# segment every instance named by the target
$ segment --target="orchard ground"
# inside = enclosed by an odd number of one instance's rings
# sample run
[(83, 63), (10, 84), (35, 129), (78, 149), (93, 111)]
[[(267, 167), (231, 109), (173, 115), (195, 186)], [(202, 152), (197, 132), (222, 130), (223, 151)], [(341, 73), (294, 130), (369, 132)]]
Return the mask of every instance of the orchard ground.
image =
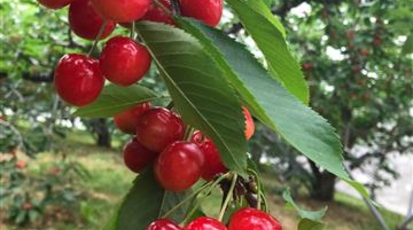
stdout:
[[(68, 157), (84, 165), (91, 172), (91, 179), (81, 180), (77, 184), (82, 198), (76, 210), (57, 207), (50, 207), (45, 217), (30, 227), (18, 228), (6, 222), (4, 210), (0, 209), (0, 230), (6, 230), (22, 229), (27, 230), (37, 229), (46, 230), (96, 230), (101, 229), (110, 216), (112, 212), (130, 187), (135, 175), (127, 170), (122, 161), (120, 150), (121, 142), (114, 142), (115, 149), (107, 149), (95, 147), (92, 138), (86, 134), (80, 133), (71, 133), (68, 138), (60, 143), (61, 148)], [(380, 230), (379, 226), (361, 201), (341, 193), (336, 193), (334, 203), (322, 203), (309, 200), (305, 194), (296, 199), (297, 203), (309, 209), (315, 210), (328, 205), (329, 209), (324, 220), (327, 225), (326, 230)], [(294, 210), (285, 207), (285, 203), (279, 194), (279, 188), (270, 174), (263, 175), (272, 214), (281, 221), (285, 230), (292, 230), (296, 228), (299, 218)], [(40, 167), (56, 160), (56, 155), (44, 153), (39, 155), (37, 160), (28, 160), (28, 168), (22, 170), (34, 171)], [(217, 215), (220, 203), (219, 190), (203, 202), (203, 207), (207, 213)], [(381, 210), (392, 230), (402, 220), (401, 216), (386, 210)]]

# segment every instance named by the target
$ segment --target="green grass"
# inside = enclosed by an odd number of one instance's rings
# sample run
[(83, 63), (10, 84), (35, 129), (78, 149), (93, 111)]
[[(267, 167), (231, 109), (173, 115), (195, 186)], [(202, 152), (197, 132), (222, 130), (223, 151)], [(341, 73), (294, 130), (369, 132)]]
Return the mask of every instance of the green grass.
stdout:
[[(97, 230), (102, 228), (131, 186), (133, 180), (136, 175), (128, 171), (123, 164), (119, 146), (115, 149), (95, 148), (93, 139), (84, 132), (71, 133), (65, 141), (57, 143), (69, 160), (79, 163), (89, 171), (91, 177), (86, 180), (77, 180), (75, 184), (78, 190), (82, 192), (83, 197), (76, 209), (65, 211), (75, 215), (71, 218), (62, 220), (50, 217), (53, 212), (46, 214), (45, 218), (51, 220), (42, 226), (43, 223), (21, 229), (30, 230), (34, 229), (49, 230), (55, 229), (60, 230)], [(321, 203), (309, 200), (305, 197), (298, 198), (296, 203), (313, 210), (329, 205), (329, 210), (325, 220), (327, 226), (324, 230), (380, 230), (380, 228), (362, 201), (338, 192), (335, 197), (336, 202), (326, 203)], [(281, 197), (275, 194), (275, 182), (271, 181), (271, 176), (265, 175), (264, 182), (269, 193), (268, 198), (272, 212), (283, 224), (285, 230), (295, 230), (298, 222), (298, 216), (294, 211), (285, 208)], [(44, 153), (35, 161), (30, 161), (28, 170), (35, 174), (53, 165), (60, 159), (59, 155)], [(205, 213), (217, 217), (221, 200), (219, 191), (215, 191), (201, 203)], [(395, 229), (396, 224), (401, 222), (402, 217), (386, 210), (380, 210), (391, 228)], [(0, 224), (0, 229), (5, 230), (19, 229), (10, 225), (6, 226)]]

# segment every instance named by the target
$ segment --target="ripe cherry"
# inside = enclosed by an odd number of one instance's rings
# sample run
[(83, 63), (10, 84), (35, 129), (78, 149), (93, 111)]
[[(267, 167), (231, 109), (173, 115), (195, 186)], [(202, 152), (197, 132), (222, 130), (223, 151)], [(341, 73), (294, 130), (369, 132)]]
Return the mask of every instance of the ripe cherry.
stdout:
[(204, 157), (201, 151), (196, 144), (190, 142), (178, 141), (167, 146), (161, 153), (155, 162), (154, 167), (155, 175), (158, 181), (164, 189), (178, 192), (183, 191), (189, 188), (198, 181), (201, 176), (202, 170), (204, 163)]
[(191, 142), (195, 143), (202, 151), (204, 155), (205, 161), (205, 162), (202, 174), (202, 178), (207, 181), (211, 181), (218, 174), (227, 172), (227, 168), (223, 165), (219, 152), (214, 144), (211, 139), (208, 138), (203, 135), (200, 131), (195, 131), (191, 138)]
[(26, 202), (22, 204), (22, 209), (25, 210), (29, 210), (33, 208), (33, 205), (31, 203), (27, 202)]
[(123, 157), (125, 165), (132, 171), (136, 173), (138, 173), (147, 166), (150, 162), (154, 161), (157, 155), (157, 154), (147, 149), (143, 146), (134, 138), (132, 140), (127, 143), (124, 147), (123, 152)]
[(313, 69), (313, 65), (310, 63), (305, 63), (302, 65), (302, 69), (305, 71), (311, 71)]
[(249, 111), (247, 108), (243, 106), (242, 108), (245, 119), (245, 134), (246, 140), (249, 140), (251, 138), (255, 131), (255, 124)]
[(223, 0), (179, 0), (183, 17), (184, 16), (191, 17), (202, 21), (209, 26), (214, 27), (219, 24), (222, 15), (223, 9)]
[(146, 229), (147, 230), (182, 230), (182, 228), (178, 225), (172, 221), (167, 219), (158, 219), (150, 224)]
[[(93, 7), (91, 0), (76, 0), (70, 4), (69, 11), (69, 22), (71, 30), (77, 35), (85, 39), (91, 40), (95, 40), (98, 35), (101, 28), (105, 20), (100, 16), (97, 13)], [(116, 23), (112, 21), (107, 21), (105, 28), (99, 39), (103, 39), (110, 35), (113, 31), (115, 29)]]
[(359, 50), (359, 53), (363, 56), (368, 56), (369, 52), (367, 49), (363, 48)]
[(117, 36), (110, 39), (105, 45), (101, 53), (99, 61), (101, 70), (105, 77), (112, 83), (123, 86), (128, 86), (134, 84), (144, 76), (150, 67), (151, 61), (151, 57), (146, 47), (139, 43), (127, 37)]
[(169, 144), (178, 140), (182, 140), (184, 136), (185, 128), (184, 124), (181, 118), (177, 115), (171, 111), (163, 108), (154, 108), (147, 111), (141, 115), (137, 125), (136, 132), (136, 138), (147, 148), (151, 150), (156, 152), (160, 152)]
[(118, 128), (123, 132), (129, 134), (135, 134), (138, 121), (140, 115), (147, 111), (151, 108), (151, 106), (149, 102), (145, 102), (147, 103), (138, 104), (138, 105), (128, 109), (114, 116), (114, 122), (117, 128)]
[(15, 165), (17, 168), (22, 169), (26, 168), (27, 165), (25, 161), (19, 160), (17, 161), (16, 161)]
[(60, 59), (55, 70), (55, 87), (58, 94), (63, 100), (70, 104), (77, 106), (84, 106), (89, 104), (96, 100), (100, 93), (104, 85), (104, 78), (99, 68), (98, 60), (79, 54), (67, 54)]
[(186, 226), (185, 230), (227, 230), (226, 226), (216, 219), (215, 219), (208, 217), (200, 217), (194, 220)]
[[(151, 2), (151, 3), (148, 10), (144, 16), (143, 16), (142, 20), (146, 20), (156, 22), (161, 22), (172, 25), (175, 25), (174, 21), (172, 19), (162, 8), (158, 6), (153, 2)], [(170, 10), (172, 10), (171, 4), (170, 0), (159, 0), (160, 3), (166, 8)]]
[(229, 222), (228, 229), (231, 230), (252, 230), (250, 229), (259, 230), (282, 230), (282, 227), (278, 220), (277, 220), (269, 214), (259, 210), (247, 207), (248, 208), (243, 208), (234, 213), (231, 217)]
[(70, 4), (73, 0), (38, 0), (39, 4), (40, 4), (46, 7), (46, 8), (53, 9), (59, 9), (64, 7)]
[(122, 0), (123, 1), (117, 0), (92, 0), (93, 5), (99, 14), (103, 17), (108, 20), (112, 20), (118, 22), (131, 22), (142, 18), (147, 11), (152, 0), (130, 0), (126, 1)]

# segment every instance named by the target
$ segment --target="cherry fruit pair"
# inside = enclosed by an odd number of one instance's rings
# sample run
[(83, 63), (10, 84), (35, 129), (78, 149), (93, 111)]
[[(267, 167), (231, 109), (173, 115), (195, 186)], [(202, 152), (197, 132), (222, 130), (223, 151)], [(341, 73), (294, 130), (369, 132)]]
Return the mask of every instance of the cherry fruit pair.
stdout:
[(235, 212), (231, 217), (229, 221), (228, 227), (219, 221), (213, 218), (207, 217), (200, 217), (194, 220), (187, 225), (183, 228), (177, 224), (170, 220), (166, 219), (160, 219), (153, 222), (148, 226), (146, 230), (213, 230), (282, 230), (282, 227), (278, 220), (277, 220), (269, 214), (257, 209), (246, 207), (248, 208), (242, 208)]
[(182, 228), (179, 225), (172, 221), (167, 219), (160, 219), (153, 222), (145, 229), (148, 230), (205, 230), (227, 230), (226, 226), (219, 221), (213, 218), (207, 217), (199, 217), (191, 222), (186, 226)]
[(99, 60), (80, 54), (69, 54), (60, 59), (55, 71), (55, 84), (57, 92), (61, 98), (70, 104), (77, 106), (84, 106), (89, 104), (96, 100), (103, 88), (105, 78), (115, 84), (122, 86), (128, 86), (133, 84), (140, 80), (146, 73), (150, 67), (151, 57), (146, 47), (129, 38), (118, 36), (109, 40), (103, 49)]

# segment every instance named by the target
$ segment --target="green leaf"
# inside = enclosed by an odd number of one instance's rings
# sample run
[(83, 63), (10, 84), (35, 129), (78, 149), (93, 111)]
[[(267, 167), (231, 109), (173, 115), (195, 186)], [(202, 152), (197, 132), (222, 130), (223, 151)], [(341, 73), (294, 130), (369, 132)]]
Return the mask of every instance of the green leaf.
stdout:
[(285, 40), (285, 32), (281, 24), (277, 18), (273, 16), (270, 10), (262, 0), (225, 0), (228, 4), (235, 12), (248, 32), (254, 40), (266, 59), (271, 74), (290, 92), (304, 103), (308, 105), (309, 97), (309, 91), (308, 86), (304, 78), (299, 65), (295, 59), (291, 54)]
[(154, 92), (147, 88), (137, 85), (126, 87), (122, 87), (111, 84), (104, 88), (100, 95), (95, 102), (88, 106), (80, 108), (73, 115), (81, 117), (97, 118), (101, 118), (112, 117), (117, 114), (137, 104), (153, 100), (160, 97)]
[(308, 219), (314, 221), (318, 221), (322, 219), (325, 215), (328, 208), (326, 207), (323, 208), (323, 209), (316, 211), (311, 211), (305, 210), (301, 208), (296, 204), (291, 196), (290, 192), (289, 190), (285, 190), (283, 193), (283, 199), (291, 206), (297, 211), (301, 218), (306, 219)]
[(279, 83), (269, 76), (268, 72), (260, 64), (245, 47), (226, 36), (217, 30), (206, 26), (196, 21), (188, 19), (176, 19), (181, 27), (201, 41), (205, 49), (215, 58), (216, 62), (226, 74), (226, 76), (233, 86), (243, 97), (252, 113), (261, 121), (278, 133), (294, 147), (322, 167), (327, 170), (350, 183), (366, 197), (366, 191), (362, 186), (350, 180), (342, 165), (342, 151), (340, 142), (332, 127), (320, 116), (308, 107), (303, 104), (285, 90)]
[(183, 118), (186, 123), (200, 130), (206, 135), (212, 139), (220, 152), (224, 163), (228, 168), (239, 173), (244, 173), (246, 165), (247, 154), (246, 156), (247, 147), (244, 135), (244, 118), (239, 100), (212, 58), (202, 47), (198, 40), (177, 28), (157, 23), (147, 22), (141, 22), (136, 27), (139, 34), (151, 53), (172, 98), (176, 108)]
[(402, 54), (409, 54), (413, 53), (413, 36), (411, 33), (407, 38), (402, 48)]
[(320, 230), (324, 229), (324, 224), (317, 221), (315, 221), (308, 219), (302, 219), (299, 223), (298, 228), (296, 229), (301, 230)]
[[(176, 193), (167, 191), (160, 187), (154, 177), (153, 170), (150, 166), (137, 178), (132, 188), (124, 199), (120, 208), (116, 222), (116, 226), (115, 230), (128, 230), (145, 229), (153, 221), (161, 217), (165, 212), (169, 210), (186, 197), (189, 192)], [(184, 205), (167, 218), (169, 218), (179, 222), (183, 220), (187, 206)], [(112, 225), (109, 224), (108, 230), (110, 230)]]

